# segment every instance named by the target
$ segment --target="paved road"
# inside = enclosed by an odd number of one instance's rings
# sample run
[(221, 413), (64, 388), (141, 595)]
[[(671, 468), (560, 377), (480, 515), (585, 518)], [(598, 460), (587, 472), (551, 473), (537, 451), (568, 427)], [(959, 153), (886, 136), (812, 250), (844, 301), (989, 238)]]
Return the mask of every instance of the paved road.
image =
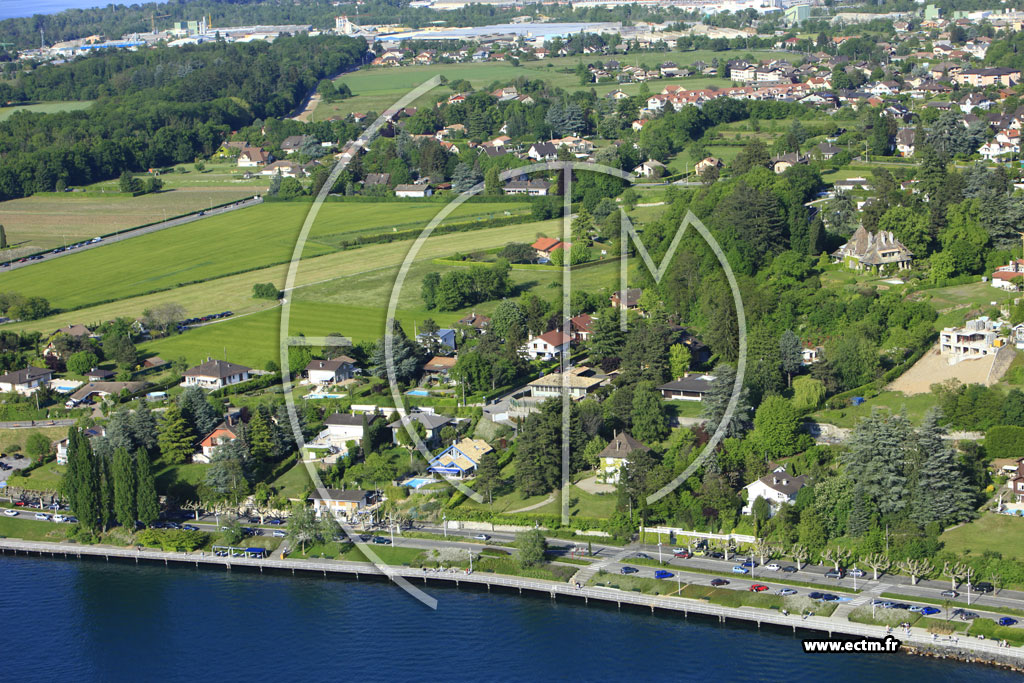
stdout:
[(250, 199), (244, 200), (222, 207), (211, 209), (197, 209), (196, 213), (124, 232), (104, 238), (99, 242), (85, 244), (77, 248), (63, 251), (59, 253), (48, 252), (39, 259), (28, 260), (13, 262), (8, 266), (0, 266), (0, 272), (10, 271), (99, 247), (192, 222), (207, 217), (225, 213), (260, 204), (263, 200), (259, 196)]
[(32, 420), (20, 421), (0, 422), (0, 429), (37, 428), (43, 427), (66, 426), (70, 426), (75, 424), (77, 420), (71, 419), (55, 419), (51, 420)]

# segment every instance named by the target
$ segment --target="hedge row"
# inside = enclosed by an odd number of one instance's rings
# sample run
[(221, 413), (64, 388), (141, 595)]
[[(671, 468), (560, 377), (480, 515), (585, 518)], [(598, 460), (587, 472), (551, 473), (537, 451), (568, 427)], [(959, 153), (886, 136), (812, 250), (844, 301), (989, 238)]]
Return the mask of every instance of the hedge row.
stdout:
[(218, 389), (210, 393), (210, 397), (225, 397), (230, 395), (246, 393), (252, 391), (269, 387), (281, 382), (281, 377), (280, 373), (269, 373), (271, 374), (262, 375), (250, 380)]

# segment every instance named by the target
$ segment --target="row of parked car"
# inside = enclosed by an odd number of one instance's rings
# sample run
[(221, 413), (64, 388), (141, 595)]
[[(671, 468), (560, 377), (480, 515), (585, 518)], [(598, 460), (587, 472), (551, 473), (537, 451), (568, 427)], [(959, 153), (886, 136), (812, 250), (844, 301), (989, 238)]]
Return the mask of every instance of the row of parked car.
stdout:
[(233, 315), (233, 311), (225, 311), (220, 313), (191, 318), (181, 321), (176, 325), (179, 332), (184, 330), (189, 326), (221, 319), (229, 317)]

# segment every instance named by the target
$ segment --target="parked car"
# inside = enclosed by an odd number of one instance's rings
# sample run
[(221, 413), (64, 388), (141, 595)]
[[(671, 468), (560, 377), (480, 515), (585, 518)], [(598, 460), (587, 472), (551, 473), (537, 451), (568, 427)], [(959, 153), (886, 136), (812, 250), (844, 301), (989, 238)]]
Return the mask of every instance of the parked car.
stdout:
[(373, 536), (373, 544), (391, 545), (392, 541), (388, 538), (383, 536)]
[(688, 559), (692, 557), (692, 553), (688, 549), (684, 548), (678, 548), (673, 550), (673, 555), (678, 558), (683, 559)]
[(710, 585), (717, 587), (724, 586), (729, 584), (729, 581), (721, 578), (716, 578), (711, 580)]
[(709, 554), (709, 557), (711, 557), (715, 559), (722, 559), (724, 558), (724, 554), (722, 552), (718, 551), (714, 551)]
[(921, 614), (926, 616), (940, 613), (941, 611), (939, 608), (931, 606), (925, 606), (920, 612)]
[(3, 514), (9, 517), (14, 517), (18, 516), (19, 512), (17, 510), (11, 509), (5, 509)]
[(964, 611), (959, 615), (961, 619), (965, 621), (977, 619), (980, 615), (977, 613), (968, 611)]
[(907, 603), (896, 603), (892, 605), (891, 609), (909, 610), (911, 609), (911, 605)]
[(944, 590), (939, 594), (944, 597), (955, 598), (959, 596), (958, 592), (954, 590)]
[(287, 535), (285, 531), (281, 530), (275, 530), (271, 533), (273, 537), (284, 537)]
[(850, 576), (860, 578), (865, 576), (865, 571), (855, 568), (850, 570), (849, 574)]
[(748, 574), (749, 570), (745, 567), (740, 565), (736, 565), (732, 567), (732, 572), (742, 574)]
[(839, 596), (832, 594), (827, 593), (822, 595), (821, 600), (828, 602), (834, 602), (840, 600)]
[(639, 571), (637, 568), (629, 566), (624, 566), (620, 568), (620, 574), (627, 575), (636, 573)]
[(490, 536), (486, 534), (477, 534), (472, 537), (475, 538), (473, 539), (486, 541), (490, 539)]
[(994, 591), (994, 587), (992, 583), (988, 582), (979, 582), (973, 587), (980, 593), (991, 593)]
[(825, 577), (828, 578), (843, 579), (845, 572), (841, 569), (838, 570), (833, 569), (825, 572)]
[(769, 587), (763, 584), (754, 584), (749, 587), (749, 591), (756, 592), (763, 592), (769, 590)]
[(779, 564), (773, 562), (768, 564), (764, 568), (769, 571), (773, 571), (773, 572), (782, 570)]
[(659, 579), (665, 579), (674, 577), (673, 573), (666, 570), (656, 570), (654, 574), (654, 578)]
[(66, 521), (67, 517), (61, 514), (58, 514), (54, 516), (53, 520), (58, 523), (62, 523)]
[(1019, 620), (1009, 617), (1001, 617), (998, 621), (998, 625), (1003, 626), (1013, 626), (1017, 624)]
[(791, 565), (787, 565), (787, 566), (782, 567), (782, 572), (789, 573), (794, 573), (798, 571), (797, 567)]
[(919, 612), (923, 611), (926, 607), (919, 605), (911, 605), (908, 609), (913, 612)]
[(790, 595), (794, 595), (798, 593), (798, 591), (794, 589), (790, 588), (781, 588), (776, 594), (784, 596)]
[(809, 592), (808, 597), (815, 600), (821, 599), (823, 593), (815, 591), (810, 593)]
[(749, 559), (741, 563), (743, 567), (750, 568), (754, 568), (758, 566), (758, 564), (755, 560), (751, 559)]
[(652, 559), (647, 554), (643, 553), (638, 553), (634, 556), (639, 559), (645, 559), (647, 560)]
[(191, 524), (184, 524), (182, 527), (183, 530), (190, 531), (198, 531), (199, 527), (196, 526)]
[(45, 513), (40, 512), (35, 514), (35, 519), (43, 521), (49, 521), (51, 516)]

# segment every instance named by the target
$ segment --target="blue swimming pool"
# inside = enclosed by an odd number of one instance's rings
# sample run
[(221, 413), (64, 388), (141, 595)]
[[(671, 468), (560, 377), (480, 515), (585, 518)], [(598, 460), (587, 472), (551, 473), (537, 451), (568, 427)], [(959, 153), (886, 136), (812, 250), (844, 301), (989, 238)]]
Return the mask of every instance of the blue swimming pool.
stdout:
[(429, 396), (429, 391), (422, 389), (411, 389), (406, 392), (405, 391), (406, 395), (415, 396)]
[(430, 483), (434, 483), (435, 479), (425, 478), (413, 478), (404, 482), (403, 486), (405, 486), (415, 490)]

